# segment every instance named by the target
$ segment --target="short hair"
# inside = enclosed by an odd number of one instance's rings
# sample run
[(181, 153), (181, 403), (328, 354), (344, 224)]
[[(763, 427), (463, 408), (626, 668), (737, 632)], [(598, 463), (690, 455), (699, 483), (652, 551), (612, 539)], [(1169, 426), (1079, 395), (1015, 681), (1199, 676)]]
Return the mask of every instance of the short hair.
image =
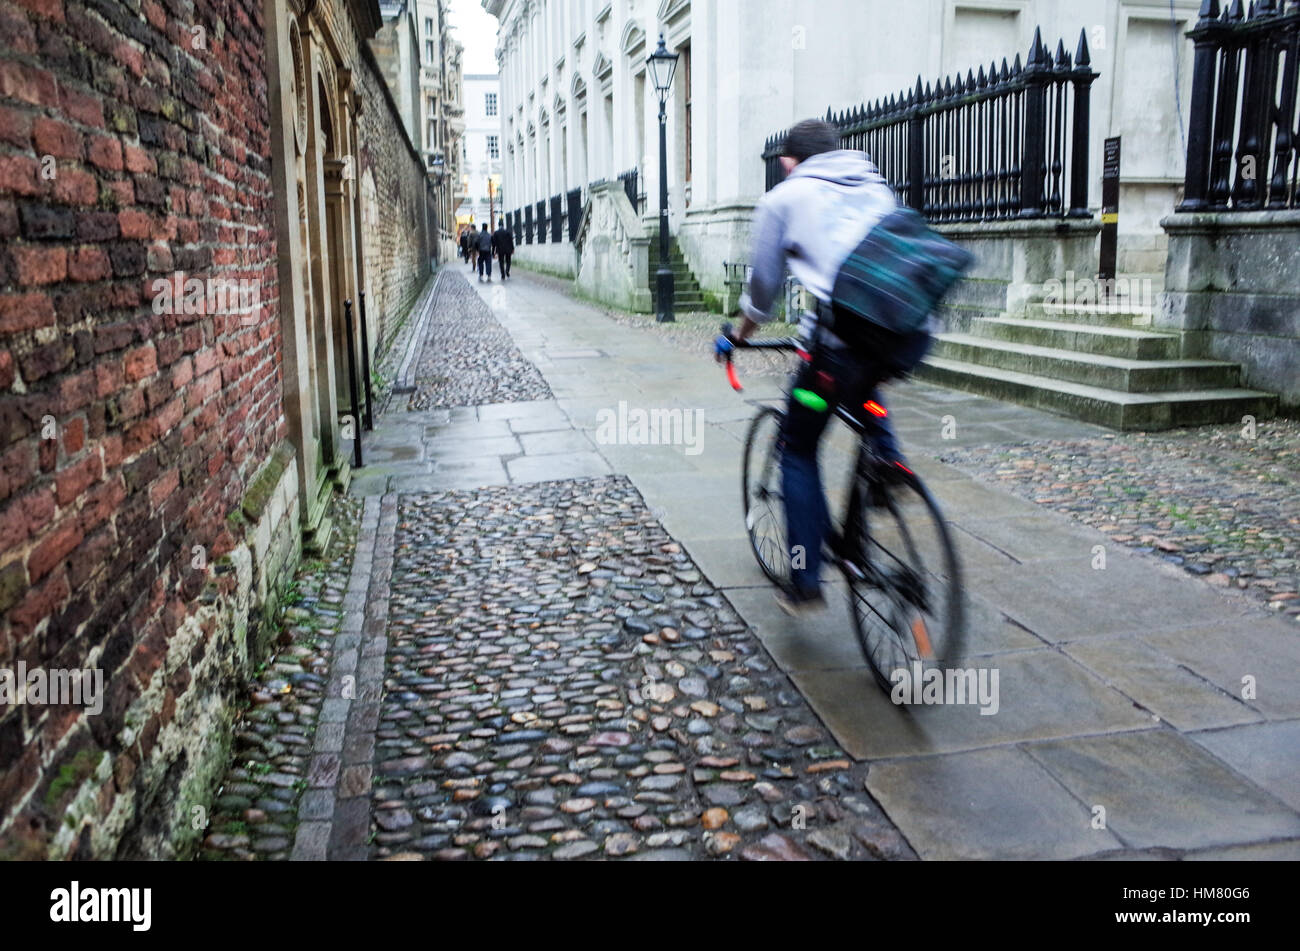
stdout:
[(503, 228), (504, 226), (504, 219), (499, 217), (498, 222), (498, 226)]
[(488, 222), (483, 222), (482, 224), (482, 228), (483, 230), (487, 230), (488, 226)]
[(800, 162), (815, 155), (841, 149), (840, 134), (832, 124), (820, 119), (807, 119), (798, 123), (789, 130), (781, 153)]

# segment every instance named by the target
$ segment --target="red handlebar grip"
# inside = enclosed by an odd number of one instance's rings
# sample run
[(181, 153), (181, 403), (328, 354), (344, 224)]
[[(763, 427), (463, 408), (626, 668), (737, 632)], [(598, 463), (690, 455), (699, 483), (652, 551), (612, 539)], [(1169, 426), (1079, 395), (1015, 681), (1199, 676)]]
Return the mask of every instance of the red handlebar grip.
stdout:
[(729, 359), (726, 365), (726, 370), (729, 382), (734, 391), (740, 392), (743, 388), (738, 378), (732, 362)]

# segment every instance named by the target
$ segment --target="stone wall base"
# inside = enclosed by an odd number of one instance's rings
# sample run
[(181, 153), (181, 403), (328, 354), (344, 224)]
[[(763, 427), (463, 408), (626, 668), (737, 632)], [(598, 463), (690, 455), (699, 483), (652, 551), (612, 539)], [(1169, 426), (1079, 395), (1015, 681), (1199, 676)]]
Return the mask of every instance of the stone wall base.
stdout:
[(1283, 411), (1300, 411), (1300, 211), (1271, 212), (1178, 213), (1161, 221), (1170, 241), (1162, 295), (1153, 322), (1156, 327), (1181, 332), (1184, 356), (1239, 361), (1243, 370), (1243, 386), (1277, 393)]

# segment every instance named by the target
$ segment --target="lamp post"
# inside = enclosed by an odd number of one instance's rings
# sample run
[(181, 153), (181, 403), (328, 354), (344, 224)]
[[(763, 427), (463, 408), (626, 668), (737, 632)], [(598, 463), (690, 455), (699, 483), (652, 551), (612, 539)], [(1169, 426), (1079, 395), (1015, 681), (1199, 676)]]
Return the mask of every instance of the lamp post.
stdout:
[(679, 54), (669, 52), (666, 48), (664, 37), (661, 33), (656, 50), (647, 59), (647, 67), (651, 74), (659, 100), (659, 160), (660, 182), (659, 247), (659, 266), (656, 274), (657, 322), (674, 322), (674, 276), (669, 264), (668, 237), (668, 201), (666, 135), (666, 104)]

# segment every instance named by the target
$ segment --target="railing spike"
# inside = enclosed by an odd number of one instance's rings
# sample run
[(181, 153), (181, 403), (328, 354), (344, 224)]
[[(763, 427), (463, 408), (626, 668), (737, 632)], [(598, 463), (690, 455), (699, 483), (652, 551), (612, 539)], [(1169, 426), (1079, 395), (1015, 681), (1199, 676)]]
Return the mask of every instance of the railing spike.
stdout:
[(1228, 21), (1239, 21), (1243, 19), (1244, 15), (1242, 0), (1233, 0), (1227, 14)]
[(1079, 40), (1074, 60), (1076, 68), (1085, 67), (1090, 65), (1090, 55), (1087, 43), (1086, 30), (1081, 28)]
[(1041, 64), (1043, 61), (1043, 43), (1041, 35), (1041, 27), (1036, 26), (1035, 31), (1026, 63), (1026, 68), (1031, 68)]
[(933, 97), (933, 93), (932, 89), (931, 84), (927, 81), (925, 89), (925, 97), (926, 101), (930, 101)]
[(1063, 43), (1063, 39), (1058, 39), (1058, 45), (1055, 60), (1055, 66), (1058, 70), (1067, 67), (1066, 52)]
[(1277, 12), (1275, 2), (1275, 0), (1260, 0), (1257, 10), (1260, 16), (1272, 16)]
[(982, 89), (987, 88), (988, 83), (986, 74), (981, 63), (976, 80), (977, 88)]
[(1212, 19), (1217, 19), (1221, 14), (1220, 6), (1218, 0), (1203, 0), (1198, 16), (1201, 21)]
[(1019, 75), (1023, 70), (1020, 55), (1017, 51), (1015, 55), (1012, 71), (1012, 76)]
[(958, 96), (962, 95), (964, 92), (964, 80), (962, 76), (958, 74), (955, 86), (955, 91)]
[(997, 85), (999, 81), (998, 71), (996, 61), (991, 61), (989, 66), (988, 77), (990, 86)]
[(919, 101), (923, 94), (923, 88), (921, 75), (919, 73), (918, 75), (915, 88), (915, 98)]

